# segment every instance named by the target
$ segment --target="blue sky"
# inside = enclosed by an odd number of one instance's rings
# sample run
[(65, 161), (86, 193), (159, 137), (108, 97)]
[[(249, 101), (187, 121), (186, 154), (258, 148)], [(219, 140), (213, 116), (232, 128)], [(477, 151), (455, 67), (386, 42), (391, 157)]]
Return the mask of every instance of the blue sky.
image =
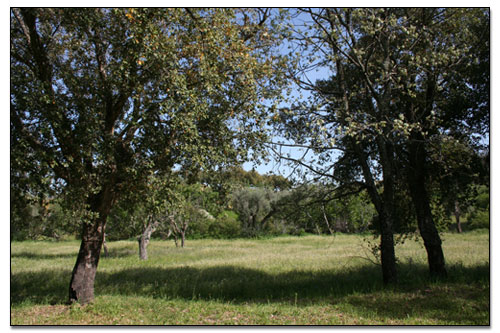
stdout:
[[(280, 163), (274, 159), (272, 155), (270, 155), (270, 162), (257, 164), (250, 162), (244, 163), (243, 168), (248, 171), (254, 169), (261, 174), (265, 174), (269, 173), (280, 174), (284, 176), (288, 176), (292, 171), (292, 169), (284, 163)], [(328, 70), (325, 69), (317, 71), (312, 71), (307, 74), (308, 78), (313, 82), (319, 79), (324, 79), (328, 78), (330, 74)], [(306, 99), (310, 94), (306, 91), (301, 90), (295, 85), (292, 92), (292, 97), (298, 99), (302, 93), (302, 99)], [(283, 150), (289, 152), (292, 158), (298, 158), (302, 156), (305, 150), (296, 148), (283, 148)], [(283, 138), (278, 138), (282, 141), (283, 141)], [(271, 141), (277, 141), (276, 139)]]
[[(285, 163), (281, 163), (274, 158), (270, 152), (269, 159), (271, 160), (267, 163), (262, 162), (257, 164), (250, 162), (244, 163), (243, 168), (248, 171), (254, 169), (261, 174), (265, 174), (269, 173), (280, 174), (284, 176), (289, 176), (293, 170)], [(327, 68), (308, 71), (305, 75), (309, 81), (314, 82), (319, 79), (327, 79), (331, 74)], [(293, 85), (292, 88), (291, 100), (299, 100), (297, 99), (305, 100), (310, 96), (309, 92), (300, 89), (297, 85)], [(283, 151), (289, 152), (292, 158), (298, 158), (302, 156), (304, 152), (302, 149), (283, 148)], [(301, 14), (294, 19), (294, 23), (298, 26), (302, 25), (304, 21), (308, 21), (309, 14)], [(283, 54), (287, 54), (290, 52), (289, 48), (289, 44), (286, 42), (280, 46), (280, 52)], [(283, 142), (283, 138), (272, 138), (275, 143), (279, 139)], [(281, 107), (288, 107), (291, 105), (282, 104)]]

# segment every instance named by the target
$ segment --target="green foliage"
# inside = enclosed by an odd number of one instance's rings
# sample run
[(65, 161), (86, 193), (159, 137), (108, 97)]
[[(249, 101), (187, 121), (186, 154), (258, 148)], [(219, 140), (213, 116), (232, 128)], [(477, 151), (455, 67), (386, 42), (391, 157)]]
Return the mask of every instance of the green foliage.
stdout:
[(373, 205), (369, 200), (365, 192), (363, 192), (347, 199), (346, 207), (349, 213), (349, 231), (354, 232), (361, 233), (367, 231), (376, 213), (375, 209)]
[(236, 214), (231, 211), (225, 211), (215, 218), (202, 218), (191, 221), (187, 236), (188, 238), (193, 239), (211, 238), (216, 239), (228, 239), (241, 237), (241, 224)]
[[(11, 35), (11, 93), (10, 98), (12, 187), (23, 193), (43, 187), (51, 187), (60, 195), (64, 195), (68, 210), (88, 212), (80, 214), (92, 220), (109, 210), (111, 203), (128, 194), (144, 195), (150, 175), (157, 172), (167, 174), (176, 166), (191, 171), (216, 169), (221, 166), (246, 161), (250, 147), (258, 156), (261, 151), (258, 146), (264, 139), (263, 128), (267, 114), (262, 102), (271, 100), (276, 104), (284, 84), (283, 57), (273, 52), (281, 39), (278, 25), (279, 16), (271, 15), (271, 11), (258, 9), (102, 8), (13, 8), (10, 13)], [(103, 193), (109, 193), (106, 204), (94, 204), (104, 197)], [(97, 213), (96, 206), (106, 207)]]
[(208, 234), (210, 238), (221, 239), (239, 238), (242, 234), (241, 222), (237, 218), (236, 214), (226, 213), (228, 212), (224, 212), (216, 218), (210, 225), (208, 229)]
[(437, 230), (441, 232), (444, 231), (449, 230), (452, 222), (451, 216), (448, 210), (444, 209), (446, 208), (438, 202), (433, 202), (431, 205), (433, 219)]
[(475, 199), (475, 206), (480, 209), (489, 209), (490, 205), (490, 200), (489, 191), (490, 191), (489, 187), (485, 186), (480, 186), (477, 190), (477, 195)]
[(468, 218), (467, 228), (471, 230), (476, 229), (490, 229), (490, 208), (489, 187), (484, 186), (480, 186), (477, 190), (477, 194), (474, 201), (474, 204), (469, 208), (471, 212), (469, 213)]
[[(107, 229), (109, 239), (125, 239), (139, 235), (150, 215), (163, 219), (164, 232), (168, 227), (166, 216), (171, 212), (190, 220), (189, 238), (250, 236), (258, 234), (360, 232), (377, 227), (374, 198), (359, 189), (372, 187), (382, 197), (385, 185), (372, 180), (389, 178), (396, 180), (393, 202), (395, 232), (414, 232), (416, 225), (406, 177), (412, 167), (407, 158), (411, 142), (425, 142), (433, 216), (440, 229), (445, 228), (457, 199), (464, 213), (472, 205), (469, 215), (470, 224), (485, 225), (486, 209), (481, 203), (472, 204), (471, 184), (480, 182), (482, 157), (490, 155), (477, 138), (489, 131), (489, 10), (478, 8), (394, 8), (302, 9), (300, 14), (312, 18), (301, 28), (283, 20), (294, 10), (246, 9), (165, 9), (159, 8), (71, 9), (11, 9), (11, 237), (18, 239), (46, 237), (79, 231), (77, 225), (96, 216), (91, 207), (92, 199), (109, 190), (118, 206), (111, 208)], [(263, 155), (266, 129), (272, 125), (288, 140), (315, 153), (315, 161), (293, 161), (338, 187), (335, 192), (328, 186), (292, 187), (291, 181), (277, 175), (263, 175), (234, 166), (248, 159), (248, 151)], [(278, 109), (282, 88), (287, 86), (286, 67), (296, 74), (309, 66), (330, 68), (333, 75), (326, 80), (294, 82), (312, 92), (311, 99), (298, 101), (291, 107)], [(33, 216), (32, 211), (41, 199), (58, 201), (50, 213)], [(284, 56), (277, 50), (286, 36), (300, 53)], [(237, 212), (237, 217), (220, 214), (229, 207)], [(217, 219), (199, 214), (201, 208)], [(385, 177), (389, 164), (393, 177)], [(387, 147), (393, 155), (383, 158)]]
[(242, 189), (235, 191), (232, 196), (232, 206), (234, 210), (238, 215), (242, 225), (242, 233), (246, 236), (257, 236), (264, 228), (262, 221), (267, 214), (271, 211), (271, 202), (274, 198), (274, 194), (272, 191), (265, 188), (242, 188)]
[(108, 221), (106, 227), (106, 238), (111, 241), (135, 238), (136, 237), (141, 234), (143, 227), (143, 223), (147, 218), (147, 212), (144, 211), (144, 207), (138, 204), (131, 207), (124, 204), (119, 204), (114, 206), (108, 218)]
[(490, 227), (490, 215), (489, 210), (475, 210), (469, 217), (468, 223), (467, 227), (472, 230), (475, 229), (489, 229)]
[(75, 217), (70, 215), (67, 211), (63, 210), (60, 204), (54, 200), (50, 202), (45, 201), (28, 203), (21, 212), (11, 213), (11, 240), (28, 240), (51, 239), (59, 240), (65, 236), (73, 236), (78, 235), (79, 231), (75, 222)]
[[(307, 17), (299, 28), (291, 22), (289, 40), (292, 45), (290, 55), (296, 58), (299, 64), (294, 72), (296, 84), (310, 95), (307, 99), (299, 97), (286, 108), (276, 109), (274, 117), (278, 133), (288, 141), (273, 146), (274, 152), (302, 173), (303, 179), (309, 181), (313, 178), (333, 185), (341, 195), (344, 188), (351, 190), (358, 188), (366, 189), (377, 213), (373, 226), (389, 236), (394, 232), (411, 232), (415, 230), (417, 215), (421, 223), (432, 222), (420, 229), (431, 231), (436, 223), (442, 231), (450, 223), (450, 206), (465, 196), (468, 185), (475, 182), (480, 171), (471, 161), (478, 160), (477, 156), (488, 155), (487, 134), (489, 126), (489, 10), (484, 8), (304, 8), (297, 10), (297, 17)], [(330, 78), (316, 80), (307, 76), (316, 68), (329, 70)], [(346, 214), (334, 215), (334, 206), (322, 208), (345, 229)], [(292, 147), (305, 151), (301, 159), (284, 154), (281, 148)], [(319, 220), (311, 212), (311, 220)]]
[(282, 227), (283, 233), (297, 234), (302, 232), (304, 233), (327, 234), (335, 232), (341, 232), (350, 233), (363, 232), (373, 227), (373, 223), (375, 212), (373, 205), (369, 202), (366, 193), (362, 192), (335, 199), (334, 194), (329, 186), (318, 184), (297, 187), (281, 195), (274, 205), (276, 220), (282, 220), (286, 224), (286, 228)]

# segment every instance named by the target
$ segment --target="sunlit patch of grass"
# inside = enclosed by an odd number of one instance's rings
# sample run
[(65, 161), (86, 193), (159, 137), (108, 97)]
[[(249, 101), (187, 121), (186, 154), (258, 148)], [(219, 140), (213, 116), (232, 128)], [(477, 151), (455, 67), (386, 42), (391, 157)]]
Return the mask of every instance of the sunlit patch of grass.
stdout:
[(31, 325), (101, 324), (140, 325), (255, 325), (371, 325), (375, 324), (420, 325), (450, 324), (455, 325), (489, 325), (489, 235), (485, 233), (464, 234), (445, 234), (443, 244), (448, 266), (449, 278), (445, 281), (432, 281), (428, 278), (425, 251), (420, 241), (410, 241), (398, 246), (400, 285), (385, 288), (381, 281), (380, 267), (371, 263), (363, 249), (363, 237), (355, 235), (289, 237), (255, 240), (190, 240), (184, 249), (178, 248), (171, 242), (153, 240), (149, 248), (149, 261), (139, 261), (136, 241), (109, 242), (110, 256), (101, 259), (95, 285), (96, 300), (88, 306), (65, 305), (70, 276), (79, 245), (77, 241), (51, 242), (12, 242), (11, 275), (11, 323)]

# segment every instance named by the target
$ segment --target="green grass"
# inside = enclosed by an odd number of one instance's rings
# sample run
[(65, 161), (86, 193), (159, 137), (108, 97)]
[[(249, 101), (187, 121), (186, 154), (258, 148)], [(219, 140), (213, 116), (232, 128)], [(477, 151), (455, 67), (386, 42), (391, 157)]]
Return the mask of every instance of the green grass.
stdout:
[(482, 231), (463, 234), (443, 234), (443, 246), (450, 276), (446, 281), (432, 281), (428, 278), (425, 250), (421, 242), (409, 241), (396, 247), (399, 264), (400, 284), (388, 288), (382, 285), (380, 267), (372, 263), (362, 236), (352, 235), (289, 237), (255, 240), (189, 240), (186, 248), (175, 248), (173, 242), (152, 241), (149, 247), (149, 261), (139, 261), (136, 241), (109, 242), (110, 256), (100, 260), (95, 287), (96, 300), (88, 306), (65, 305), (71, 273), (79, 246), (78, 241), (50, 242), (11, 242), (11, 325), (289, 325), (489, 325), (490, 290), (489, 285), (489, 234)]

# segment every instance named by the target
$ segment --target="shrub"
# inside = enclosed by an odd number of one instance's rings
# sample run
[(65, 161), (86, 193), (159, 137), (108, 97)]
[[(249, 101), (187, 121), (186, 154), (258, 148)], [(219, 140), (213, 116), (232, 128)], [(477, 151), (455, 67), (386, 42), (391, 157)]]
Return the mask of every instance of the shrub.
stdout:
[(199, 219), (195, 219), (191, 222), (187, 231), (187, 237), (191, 239), (198, 239), (207, 238), (209, 234), (209, 230), (210, 226), (214, 221), (204, 218), (197, 218)]
[(232, 214), (223, 213), (214, 221), (209, 225), (208, 230), (208, 235), (212, 238), (235, 238), (241, 236), (241, 225), (237, 218)]
[(468, 230), (479, 229), (489, 229), (489, 211), (490, 207), (489, 192), (489, 188), (485, 186), (480, 186), (478, 190), (473, 207), (470, 208), (470, 214), (468, 218)]
[(489, 229), (490, 225), (490, 223), (489, 218), (490, 220), (489, 210), (485, 210), (481, 209), (477, 210), (470, 215), (468, 225), (468, 229), (472, 230), (475, 229)]

